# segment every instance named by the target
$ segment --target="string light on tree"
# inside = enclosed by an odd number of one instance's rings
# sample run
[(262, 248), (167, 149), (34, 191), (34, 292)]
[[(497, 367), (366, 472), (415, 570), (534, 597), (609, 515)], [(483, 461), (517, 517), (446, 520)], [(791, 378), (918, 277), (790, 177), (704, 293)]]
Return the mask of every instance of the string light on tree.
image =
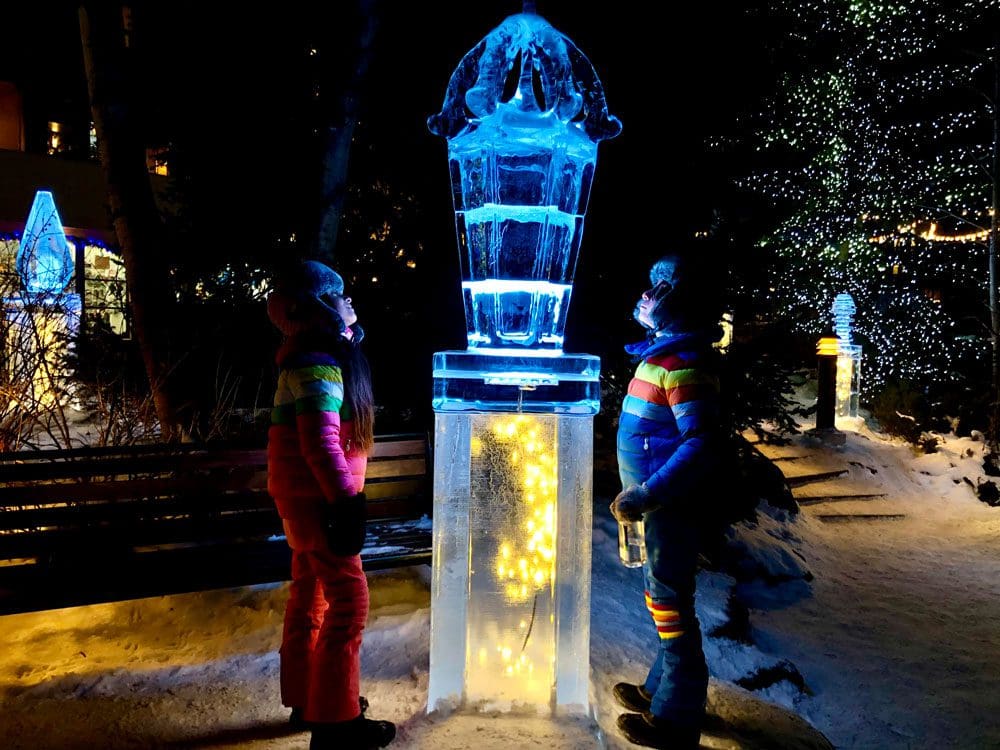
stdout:
[[(930, 0), (905, 2), (776, 0), (769, 6), (792, 23), (783, 51), (794, 58), (775, 98), (759, 116), (757, 150), (780, 167), (761, 170), (741, 183), (771, 200), (786, 213), (762, 243), (785, 261), (768, 284), (774, 303), (790, 311), (802, 331), (817, 336), (825, 326), (825, 315), (815, 303), (848, 289), (859, 309), (857, 334), (865, 343), (866, 394), (874, 396), (888, 380), (902, 378), (924, 383), (951, 379), (960, 359), (973, 355), (981, 359), (985, 340), (964, 335), (936, 289), (943, 283), (985, 296), (986, 266), (982, 244), (989, 237), (980, 218), (990, 199), (982, 166), (990, 152), (975, 126), (986, 116), (985, 102), (963, 94), (972, 85), (983, 63), (973, 58), (951, 55), (950, 35), (983, 23), (983, 3), (949, 6)], [(954, 249), (950, 258), (938, 250), (942, 244)]]

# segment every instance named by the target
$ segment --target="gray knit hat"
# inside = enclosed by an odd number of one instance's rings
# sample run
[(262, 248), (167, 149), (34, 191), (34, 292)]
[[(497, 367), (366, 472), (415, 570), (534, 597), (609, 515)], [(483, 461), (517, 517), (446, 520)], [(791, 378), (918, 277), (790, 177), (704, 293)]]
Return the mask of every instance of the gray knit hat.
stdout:
[(313, 297), (320, 298), (325, 295), (340, 296), (344, 293), (344, 281), (341, 275), (328, 266), (320, 262), (312, 260), (307, 260), (299, 263), (291, 269), (279, 282), (280, 286), (286, 291)]
[(270, 319), (286, 335), (309, 329), (325, 329), (340, 333), (345, 329), (344, 321), (333, 307), (331, 297), (342, 296), (344, 291), (344, 282), (340, 274), (321, 262), (306, 260), (286, 269), (276, 279), (275, 289), (268, 298), (267, 308)]
[(650, 282), (654, 286), (662, 282), (666, 282), (672, 286), (677, 284), (679, 273), (682, 268), (682, 261), (677, 255), (665, 255), (659, 259), (651, 266), (649, 274)]

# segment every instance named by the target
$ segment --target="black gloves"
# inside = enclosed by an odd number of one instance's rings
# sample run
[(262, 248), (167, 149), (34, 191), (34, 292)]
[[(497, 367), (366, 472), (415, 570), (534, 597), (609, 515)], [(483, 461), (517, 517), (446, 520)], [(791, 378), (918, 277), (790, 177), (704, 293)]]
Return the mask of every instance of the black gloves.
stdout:
[(334, 554), (342, 556), (351, 556), (359, 554), (363, 546), (366, 532), (366, 498), (363, 492), (355, 495), (339, 497), (335, 502), (326, 506), (326, 532), (329, 548)]

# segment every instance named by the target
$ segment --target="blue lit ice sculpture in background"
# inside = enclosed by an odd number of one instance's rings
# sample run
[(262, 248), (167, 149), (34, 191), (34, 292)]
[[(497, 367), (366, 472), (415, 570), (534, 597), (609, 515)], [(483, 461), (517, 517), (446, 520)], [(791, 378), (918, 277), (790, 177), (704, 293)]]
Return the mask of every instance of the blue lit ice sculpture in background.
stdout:
[(64, 290), (73, 273), (74, 262), (52, 194), (48, 191), (37, 191), (29, 214), (16, 258), (16, 269), (28, 294), (41, 294), (56, 295)]
[(859, 405), (862, 347), (852, 342), (853, 319), (856, 311), (856, 306), (850, 294), (842, 293), (836, 296), (832, 306), (834, 318), (834, 328), (839, 341), (839, 350), (837, 368), (837, 398), (836, 413), (838, 417), (857, 417)]
[(4, 298), (3, 303), (7, 326), (4, 363), (8, 382), (19, 386), (13, 398), (21, 402), (22, 407), (37, 413), (38, 406), (47, 407), (72, 390), (71, 372), (66, 366), (65, 350), (78, 332), (81, 313), (81, 300), (78, 294), (64, 291), (74, 272), (74, 260), (51, 191), (37, 191), (28, 216), (14, 263), (22, 286), (20, 293)]
[(599, 409), (599, 359), (591, 355), (562, 353), (567, 313), (599, 141), (617, 135), (622, 125), (607, 113), (603, 91), (592, 66), (573, 43), (536, 14), (524, 13), (508, 17), (464, 57), (451, 79), (442, 111), (428, 120), (431, 131), (447, 138), (467, 327), (467, 349), (434, 354), (435, 464), (429, 711), (440, 707), (544, 713), (589, 712), (589, 621), (592, 514), (593, 416)]

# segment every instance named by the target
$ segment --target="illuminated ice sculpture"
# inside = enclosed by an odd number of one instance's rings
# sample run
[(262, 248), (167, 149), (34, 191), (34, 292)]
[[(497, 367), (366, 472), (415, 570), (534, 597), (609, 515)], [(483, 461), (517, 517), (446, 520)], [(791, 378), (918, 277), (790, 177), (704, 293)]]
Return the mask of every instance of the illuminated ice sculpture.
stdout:
[(16, 269), (27, 293), (33, 295), (57, 295), (63, 292), (73, 273), (74, 263), (52, 193), (48, 191), (37, 191), (29, 214), (16, 258)]
[(434, 354), (435, 464), (429, 711), (441, 707), (507, 711), (588, 712), (593, 416), (599, 408), (599, 358), (562, 352), (566, 318), (599, 141), (617, 135), (622, 125), (607, 112), (603, 91), (592, 66), (573, 43), (536, 14), (524, 13), (508, 17), (464, 57), (451, 79), (442, 111), (428, 120), (431, 131), (447, 138), (469, 348)]
[(857, 417), (859, 405), (862, 347), (852, 343), (852, 329), (856, 306), (850, 294), (842, 293), (836, 296), (832, 306), (834, 318), (834, 327), (839, 343), (839, 352), (837, 365), (836, 392), (837, 396), (836, 413), (838, 417)]
[(7, 321), (5, 365), (8, 379), (28, 386), (19, 391), (20, 397), (38, 404), (48, 404), (56, 399), (59, 391), (66, 389), (69, 372), (65, 365), (65, 349), (79, 330), (81, 302), (79, 294), (64, 291), (74, 272), (73, 255), (51, 192), (41, 190), (36, 192), (15, 259), (15, 265), (22, 288), (19, 293), (4, 299), (4, 311)]

